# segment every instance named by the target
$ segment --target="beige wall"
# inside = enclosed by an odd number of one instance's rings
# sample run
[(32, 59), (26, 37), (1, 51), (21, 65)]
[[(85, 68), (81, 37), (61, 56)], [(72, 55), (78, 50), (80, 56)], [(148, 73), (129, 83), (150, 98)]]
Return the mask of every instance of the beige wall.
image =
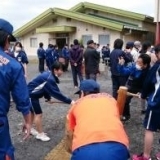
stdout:
[[(66, 18), (61, 17), (57, 17), (57, 22), (53, 23), (53, 21), (50, 21), (43, 26), (40, 27), (44, 27), (59, 26), (64, 25), (69, 26), (73, 26), (77, 27), (77, 31), (74, 33), (70, 33), (69, 36), (69, 44), (73, 43), (73, 41), (75, 38), (81, 41), (82, 35), (92, 35), (92, 39), (96, 42), (98, 43), (98, 36), (102, 34), (110, 35), (110, 42), (111, 46), (116, 38), (120, 38), (120, 32), (118, 32), (107, 29), (104, 30), (103, 27), (100, 27), (86, 23), (80, 22), (81, 21), (72, 20), (69, 22), (67, 22)], [(49, 42), (55, 44), (56, 42), (55, 38), (54, 40), (55, 34), (50, 34), (46, 33), (42, 34), (36, 34), (34, 30), (26, 35), (20, 38), (25, 50), (28, 55), (36, 55), (38, 46), (39, 43), (42, 42), (44, 43), (44, 48), (47, 48), (47, 46)], [(31, 48), (30, 45), (30, 38), (37, 38), (37, 47), (35, 48)]]
[[(98, 37), (100, 36), (98, 35), (110, 35), (110, 42), (111, 49), (112, 49), (114, 41), (118, 38), (122, 38), (124, 41), (125, 44), (128, 41), (140, 40), (140, 37), (142, 37), (138, 34), (134, 34), (124, 35), (121, 33), (116, 31), (101, 27), (89, 24), (90, 23), (85, 23), (71, 19), (72, 20), (68, 22), (66, 18), (62, 17), (57, 17), (57, 21), (56, 22), (52, 20), (47, 23), (44, 23), (46, 24), (40, 27), (44, 27), (60, 26), (64, 25), (69, 26), (73, 26), (77, 28), (76, 32), (72, 33), (69, 33), (69, 40), (68, 38), (69, 44), (73, 43), (73, 41), (75, 38), (79, 40), (83, 39), (82, 38), (82, 35), (92, 35), (92, 38), (95, 42), (99, 43)], [(54, 33), (50, 34), (46, 33), (36, 34), (35, 30), (22, 37), (20, 37), (23, 45), (27, 54), (30, 55), (36, 55), (38, 46), (39, 43), (42, 42), (44, 43), (44, 48), (46, 49), (49, 43), (55, 44), (56, 42)], [(30, 38), (37, 38), (37, 47), (33, 48), (30, 47)], [(152, 28), (152, 26), (148, 26), (151, 28)]]

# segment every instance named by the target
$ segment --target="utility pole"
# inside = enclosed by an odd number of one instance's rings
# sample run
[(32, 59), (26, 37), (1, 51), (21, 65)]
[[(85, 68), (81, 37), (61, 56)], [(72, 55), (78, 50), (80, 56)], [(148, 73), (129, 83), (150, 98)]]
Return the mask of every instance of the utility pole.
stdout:
[(155, 20), (154, 20), (156, 23), (156, 37), (155, 44), (160, 44), (160, 10), (159, 12), (160, 8), (160, 0), (155, 0), (155, 10), (156, 8), (155, 13)]

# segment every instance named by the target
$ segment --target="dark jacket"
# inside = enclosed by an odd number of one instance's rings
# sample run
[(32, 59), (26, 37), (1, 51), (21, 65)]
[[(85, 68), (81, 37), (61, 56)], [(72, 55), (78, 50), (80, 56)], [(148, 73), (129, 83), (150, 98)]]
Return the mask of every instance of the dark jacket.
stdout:
[(79, 45), (75, 45), (70, 49), (69, 53), (70, 53), (69, 57), (71, 65), (74, 65), (74, 63), (77, 63), (77, 65), (82, 65), (83, 57), (83, 51), (80, 47)]
[(37, 53), (38, 58), (46, 59), (45, 58), (45, 50), (42, 48), (38, 48)]
[(148, 73), (147, 77), (144, 83), (142, 92), (141, 96), (144, 100), (145, 99), (147, 98), (148, 106), (149, 111), (151, 109), (156, 109), (160, 110), (160, 62), (156, 62), (153, 67), (152, 67)]
[(28, 64), (29, 63), (28, 58), (25, 52), (24, 51), (20, 51), (17, 56), (14, 55), (15, 58), (19, 63), (24, 64)]
[(150, 68), (148, 68), (141, 70), (136, 69), (135, 64), (132, 64), (132, 66), (127, 67), (120, 65), (118, 65), (118, 70), (120, 73), (121, 74), (127, 76), (129, 76), (127, 81), (126, 84), (127, 87), (129, 91), (131, 91), (135, 93), (141, 92), (143, 87), (144, 80), (146, 79), (149, 69)]
[(57, 85), (57, 81), (55, 75), (54, 75), (49, 71), (45, 72), (44, 72), (31, 81), (28, 85), (28, 87), (29, 93), (31, 98), (36, 98), (38, 99), (43, 97), (47, 98), (45, 97), (48, 97), (48, 100), (50, 96), (55, 98), (59, 100), (68, 104), (70, 104), (72, 100), (69, 98), (68, 98), (61, 93)]
[(111, 52), (110, 56), (110, 60), (111, 74), (117, 76), (122, 76), (119, 71), (118, 72), (117, 66), (119, 62), (119, 58), (122, 57), (123, 57), (126, 63), (128, 63), (129, 60), (130, 62), (129, 57), (127, 57), (125, 52), (120, 49), (115, 49)]
[(85, 67), (85, 72), (88, 74), (97, 74), (99, 71), (99, 64), (100, 56), (96, 50), (96, 49), (89, 47), (88, 46), (84, 53)]

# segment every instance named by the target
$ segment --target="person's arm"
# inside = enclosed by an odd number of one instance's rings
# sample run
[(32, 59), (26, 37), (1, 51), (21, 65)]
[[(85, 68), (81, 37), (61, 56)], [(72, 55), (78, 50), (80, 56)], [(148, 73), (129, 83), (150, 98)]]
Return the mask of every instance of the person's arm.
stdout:
[(56, 81), (55, 83), (52, 79), (48, 79), (47, 83), (45, 84), (44, 89), (49, 95), (65, 103), (70, 104), (71, 104), (72, 100), (69, 98), (63, 95), (60, 91), (56, 83)]
[(66, 122), (65, 135), (65, 148), (67, 152), (71, 153), (72, 151), (72, 144), (73, 138), (74, 128), (76, 124), (75, 118), (73, 114), (73, 110), (74, 106), (73, 105), (69, 112), (66, 118)]
[(16, 70), (13, 74), (12, 80), (13, 78), (12, 85), (12, 91), (11, 89), (13, 99), (16, 105), (17, 110), (22, 113), (25, 121), (24, 129), (25, 129), (26, 136), (23, 138), (25, 139), (29, 137), (30, 133), (31, 121), (30, 108), (31, 106), (29, 96), (28, 90), (25, 78), (24, 79), (24, 74), (22, 68), (22, 66), (19, 70), (19, 68), (16, 68), (17, 72)]
[(119, 73), (127, 76), (130, 75), (133, 70), (134, 66), (133, 65), (128, 67), (125, 67), (124, 64), (125, 62), (123, 58), (119, 59), (119, 64), (117, 64), (117, 69)]
[(71, 49), (69, 52), (69, 58), (71, 63), (74, 64), (74, 59), (73, 61), (72, 55), (73, 53)]
[(83, 59), (83, 51), (84, 50), (80, 49), (78, 58), (76, 59), (75, 63), (77, 63), (81, 60)]

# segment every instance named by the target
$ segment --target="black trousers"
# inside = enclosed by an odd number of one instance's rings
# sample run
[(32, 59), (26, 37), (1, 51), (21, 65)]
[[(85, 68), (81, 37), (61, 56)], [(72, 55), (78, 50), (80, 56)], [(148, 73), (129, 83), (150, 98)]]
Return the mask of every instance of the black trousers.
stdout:
[(71, 65), (72, 73), (74, 86), (78, 86), (77, 76), (78, 76), (80, 81), (84, 80), (83, 79), (82, 73), (81, 68), (82, 70), (82, 65), (75, 66)]
[(126, 82), (128, 77), (123, 76), (111, 75), (112, 83), (112, 94), (115, 99), (117, 99), (118, 93), (117, 93), (120, 86), (125, 86)]
[(40, 73), (44, 72), (44, 58), (39, 58), (39, 71)]

